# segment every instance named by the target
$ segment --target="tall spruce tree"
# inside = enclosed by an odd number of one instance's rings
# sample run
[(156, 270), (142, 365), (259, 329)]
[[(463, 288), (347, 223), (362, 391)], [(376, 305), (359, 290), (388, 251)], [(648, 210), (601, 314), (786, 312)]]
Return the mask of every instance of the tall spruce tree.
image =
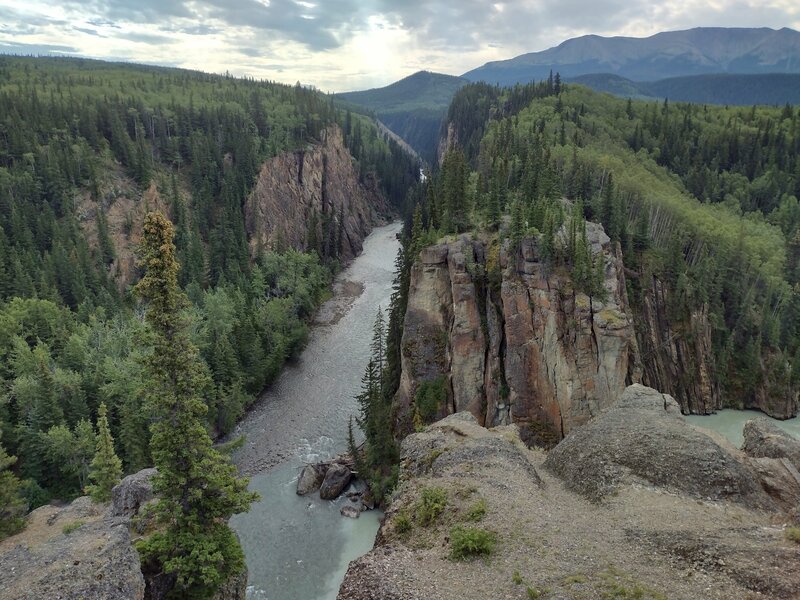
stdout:
[(155, 507), (155, 515), (162, 528), (138, 545), (147, 569), (154, 569), (173, 576), (176, 581), (171, 595), (181, 598), (209, 598), (221, 584), (244, 568), (243, 551), (226, 521), (234, 514), (248, 510), (258, 495), (247, 491), (247, 479), (237, 477), (236, 468), (214, 448), (203, 421), (208, 408), (201, 395), (211, 390), (210, 377), (189, 337), (188, 324), (183, 312), (188, 300), (177, 285), (178, 264), (175, 258), (174, 231), (172, 224), (160, 213), (149, 213), (144, 220), (140, 263), (146, 273), (135, 289), (148, 305), (146, 319), (149, 326), (152, 350), (144, 362), (152, 383), (147, 391), (147, 400), (155, 421), (152, 426), (151, 453), (159, 474), (153, 480), (154, 493), (160, 498)]
[(122, 473), (122, 464), (114, 449), (114, 441), (109, 427), (106, 403), (101, 403), (98, 410), (97, 429), (97, 449), (90, 467), (89, 479), (94, 482), (87, 486), (87, 491), (95, 502), (108, 502), (111, 498), (111, 490), (120, 480)]
[(21, 530), (24, 525), (22, 517), (26, 510), (26, 505), (20, 494), (20, 483), (18, 479), (9, 469), (16, 461), (16, 457), (8, 455), (0, 443), (0, 540)]
[(365, 434), (365, 460), (361, 469), (367, 472), (363, 476), (370, 484), (371, 489), (376, 498), (381, 499), (393, 488), (396, 473), (393, 468), (397, 461), (397, 448), (392, 434), (390, 414), (391, 404), (391, 396), (385, 393), (386, 381), (386, 325), (382, 310), (379, 308), (374, 325), (371, 346), (371, 356), (362, 379), (362, 391), (357, 397), (360, 408), (360, 415), (355, 419)]

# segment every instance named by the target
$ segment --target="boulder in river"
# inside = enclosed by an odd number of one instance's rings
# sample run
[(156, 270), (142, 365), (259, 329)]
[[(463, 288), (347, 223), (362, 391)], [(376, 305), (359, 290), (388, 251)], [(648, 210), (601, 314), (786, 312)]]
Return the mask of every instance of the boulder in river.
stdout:
[(340, 515), (350, 518), (359, 518), (361, 513), (361, 509), (356, 505), (351, 504), (347, 504), (342, 506), (340, 510)]
[(306, 465), (303, 469), (298, 479), (296, 491), (297, 495), (303, 496), (313, 492), (320, 488), (324, 478), (324, 472), (316, 465)]
[(352, 472), (347, 466), (337, 463), (332, 463), (328, 469), (320, 488), (320, 498), (331, 500), (337, 498), (349, 484), (352, 478)]

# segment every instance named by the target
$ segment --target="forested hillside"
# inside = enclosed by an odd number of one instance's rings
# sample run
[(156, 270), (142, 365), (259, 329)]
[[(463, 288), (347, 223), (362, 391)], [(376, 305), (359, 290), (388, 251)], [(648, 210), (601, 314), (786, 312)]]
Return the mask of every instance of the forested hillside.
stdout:
[[(800, 115), (797, 108), (729, 108), (617, 99), (576, 85), (549, 87), (546, 81), (539, 89), (502, 89), (478, 83), (460, 89), (451, 105), (443, 148), (447, 149), (440, 172), (432, 181), (418, 215), (417, 248), (444, 235), (473, 230), (490, 241), (499, 237), (513, 257), (523, 240), (531, 237), (549, 272), (569, 274), (576, 289), (603, 303), (603, 262), (593, 258), (582, 235), (584, 219), (601, 222), (612, 241), (620, 244), (645, 383), (677, 397), (685, 411), (706, 413), (724, 406), (759, 408), (782, 419), (796, 414), (800, 355), (799, 232), (800, 221)], [(488, 271), (486, 286), (498, 285), (500, 273)], [(489, 254), (486, 268), (498, 263)]]
[(459, 77), (425, 71), (421, 71), (383, 88), (338, 94), (337, 97), (374, 112), (379, 119), (414, 148), (426, 160), (433, 161), (439, 127), (453, 96), (467, 81)]
[[(21, 494), (31, 508), (55, 498), (65, 501), (82, 493), (95, 451), (95, 424), (101, 402), (107, 405), (110, 430), (126, 473), (151, 464), (149, 436), (150, 417), (141, 400), (151, 383), (144, 365), (150, 350), (140, 305), (129, 290), (142, 275), (134, 260), (142, 234), (142, 219), (149, 210), (161, 210), (174, 222), (180, 284), (191, 301), (187, 311), (192, 343), (198, 346), (208, 380), (206, 425), (215, 436), (229, 431), (255, 397), (305, 341), (307, 322), (343, 258), (342, 210), (310, 215), (305, 236), (296, 243), (256, 243), (256, 231), (247, 231), (244, 210), (263, 164), (291, 150), (300, 156), (331, 138), (343, 140), (359, 184), (399, 207), (418, 175), (419, 165), (395, 144), (383, 140), (371, 120), (336, 109), (331, 98), (305, 88), (180, 70), (72, 59), (0, 57), (0, 424), (0, 470), (20, 483)], [(17, 515), (18, 499), (0, 500), (13, 511), (0, 513), (2, 522)], [(324, 181), (319, 201), (326, 206)]]

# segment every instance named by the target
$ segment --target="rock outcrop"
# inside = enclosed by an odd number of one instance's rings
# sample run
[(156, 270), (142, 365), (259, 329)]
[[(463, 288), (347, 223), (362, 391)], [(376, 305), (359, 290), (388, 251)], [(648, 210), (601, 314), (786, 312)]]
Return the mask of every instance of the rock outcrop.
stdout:
[(744, 439), (742, 450), (750, 456), (758, 458), (788, 459), (793, 464), (795, 468), (800, 469), (800, 441), (790, 435), (766, 419), (758, 418), (746, 422), (743, 431)]
[(643, 359), (643, 383), (671, 395), (679, 402), (684, 413), (701, 414), (711, 414), (723, 407), (718, 381), (712, 376), (714, 372), (711, 333), (712, 329), (708, 318), (707, 307), (703, 306), (689, 316), (688, 323), (682, 323), (679, 332), (668, 316), (669, 294), (666, 285), (652, 276), (644, 294), (641, 312), (641, 320), (638, 324), (637, 332)]
[[(263, 164), (254, 188), (245, 205), (246, 226), (253, 250), (259, 247), (307, 249), (310, 237), (316, 238), (326, 255), (338, 255), (331, 244), (339, 244), (339, 256), (345, 261), (353, 258), (361, 252), (363, 240), (370, 232), (373, 225), (390, 212), (385, 200), (377, 187), (377, 182), (368, 177), (362, 182), (353, 159), (345, 146), (341, 129), (336, 125), (325, 130), (321, 142), (305, 149), (280, 155)], [(310, 234), (309, 229), (316, 226), (316, 233)]]
[(0, 600), (38, 600), (49, 598), (67, 600), (82, 600), (92, 598), (111, 600), (143, 600), (145, 591), (145, 582), (140, 569), (139, 557), (131, 542), (126, 519), (110, 517), (106, 513), (107, 505), (94, 505), (88, 497), (81, 497), (65, 507), (44, 506), (33, 511), (27, 518), (27, 525), (24, 531), (0, 543)]
[(594, 501), (600, 501), (619, 491), (619, 487), (638, 482), (705, 499), (726, 500), (759, 509), (774, 509), (772, 503), (761, 487), (757, 474), (711, 438), (688, 424), (682, 417), (678, 403), (670, 396), (639, 384), (630, 386), (613, 406), (584, 426), (573, 431), (549, 453), (544, 465), (565, 482), (568, 488)]
[(118, 517), (135, 517), (143, 505), (153, 499), (152, 478), (159, 472), (154, 468), (148, 468), (125, 477), (112, 490), (112, 497), (110, 515)]
[(524, 239), (519, 252), (462, 236), (455, 241), (426, 248), (412, 267), (402, 346), (402, 376), (395, 404), (398, 430), (407, 434), (417, 416), (427, 421), (461, 411), (470, 411), (482, 425), (491, 426), (518, 423), (527, 441), (549, 446), (613, 402), (629, 382), (639, 380), (638, 351), (627, 300), (620, 252), (598, 225), (588, 224), (586, 233), (595, 254), (602, 255), (605, 265), (604, 302), (575, 291), (567, 274), (550, 268), (542, 259), (536, 239)]
[(296, 493), (301, 496), (309, 494), (319, 489), (324, 479), (325, 473), (315, 465), (306, 465), (302, 470), (298, 478)]
[(763, 489), (772, 499), (788, 513), (794, 515), (796, 522), (800, 522), (800, 440), (796, 439), (764, 418), (758, 418), (747, 422), (744, 427), (744, 439), (742, 450), (749, 457), (749, 464), (759, 475)]
[[(601, 598), (622, 597), (723, 600), (754, 597), (785, 599), (800, 597), (800, 573), (790, 566), (800, 561), (800, 546), (784, 539), (783, 527), (788, 520), (759, 488), (758, 478), (740, 452), (717, 445), (714, 440), (684, 422), (675, 400), (637, 385), (616, 405), (571, 433), (550, 453), (524, 446), (514, 425), (484, 430), (470, 412), (454, 414), (403, 440), (399, 488), (394, 492), (373, 551), (351, 563), (339, 593), (339, 600), (407, 600), (429, 598), (456, 600), (495, 598)], [(451, 556), (456, 533), (465, 528), (494, 538), (494, 555), (485, 560), (466, 558), (455, 565)], [(577, 473), (590, 479), (591, 490), (615, 490), (601, 503), (594, 502), (579, 481)], [(601, 421), (584, 450), (572, 441)], [(433, 492), (442, 508), (432, 514), (423, 499)], [(563, 458), (573, 462), (556, 476), (550, 469)], [(623, 456), (644, 450), (642, 464)], [(686, 472), (695, 469), (708, 476), (708, 481)], [(606, 487), (604, 476), (615, 484)]]

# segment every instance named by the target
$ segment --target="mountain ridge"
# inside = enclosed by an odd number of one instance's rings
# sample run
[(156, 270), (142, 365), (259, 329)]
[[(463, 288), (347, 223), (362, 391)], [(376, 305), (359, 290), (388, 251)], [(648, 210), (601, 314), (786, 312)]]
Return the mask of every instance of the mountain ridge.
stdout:
[(507, 60), (489, 62), (465, 73), (463, 77), (470, 80), (510, 85), (547, 77), (550, 71), (560, 72), (563, 77), (575, 77), (592, 73), (610, 73), (640, 81), (651, 81), (671, 77), (723, 72), (736, 73), (800, 73), (800, 33), (792, 29), (699, 27), (694, 29), (662, 32), (643, 38), (621, 36), (607, 37), (592, 34), (566, 40), (557, 46), (538, 52), (526, 53)]

